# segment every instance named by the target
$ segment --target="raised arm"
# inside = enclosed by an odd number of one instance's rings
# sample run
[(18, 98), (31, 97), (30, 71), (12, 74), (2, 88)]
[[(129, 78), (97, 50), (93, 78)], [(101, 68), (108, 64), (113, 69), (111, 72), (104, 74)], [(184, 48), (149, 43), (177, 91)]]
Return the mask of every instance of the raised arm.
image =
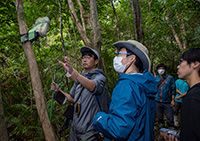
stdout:
[(67, 75), (67, 77), (68, 77), (72, 80), (76, 80), (84, 87), (90, 91), (94, 91), (96, 87), (95, 83), (91, 80), (87, 78), (86, 78), (80, 74), (75, 70), (71, 64), (70, 59), (69, 57), (65, 56), (65, 63), (64, 63), (61, 61), (58, 62), (64, 67), (64, 68), (68, 73), (69, 71), (70, 76)]

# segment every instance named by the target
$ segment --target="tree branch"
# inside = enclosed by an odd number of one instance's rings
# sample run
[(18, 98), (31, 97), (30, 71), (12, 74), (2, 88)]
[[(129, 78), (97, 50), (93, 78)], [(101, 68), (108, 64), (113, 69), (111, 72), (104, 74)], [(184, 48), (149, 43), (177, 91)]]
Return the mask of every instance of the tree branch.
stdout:
[(197, 1), (200, 5), (200, 0), (196, 0)]
[(72, 0), (68, 0), (69, 8), (71, 13), (71, 17), (72, 17), (75, 23), (79, 33), (85, 45), (89, 47), (92, 47), (92, 43), (90, 41), (87, 36), (86, 31), (84, 31), (83, 27), (80, 22), (76, 14), (73, 2)]
[[(77, 0), (78, 4), (79, 4), (80, 12), (81, 12), (82, 24), (85, 26), (85, 20), (89, 26), (90, 28), (93, 28), (91, 27), (90, 19), (89, 19), (89, 16), (86, 13), (82, 5), (80, 0)], [(87, 31), (85, 30), (85, 31)], [(86, 29), (86, 28), (85, 28)]]
[[(178, 45), (180, 50), (181, 50), (182, 53), (183, 51), (183, 47), (179, 38), (172, 24), (170, 22), (169, 26), (170, 24), (171, 29), (177, 44)], [(167, 21), (169, 19), (167, 15), (165, 17)]]

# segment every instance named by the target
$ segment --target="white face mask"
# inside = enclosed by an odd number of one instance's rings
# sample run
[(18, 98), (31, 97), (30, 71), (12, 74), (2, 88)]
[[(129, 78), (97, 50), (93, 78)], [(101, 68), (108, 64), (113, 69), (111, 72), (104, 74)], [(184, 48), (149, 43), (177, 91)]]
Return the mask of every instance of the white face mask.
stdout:
[(159, 69), (158, 71), (159, 75), (163, 75), (165, 72), (165, 70), (163, 69)]
[(122, 65), (122, 61), (121, 63), (122, 59), (126, 58), (124, 57), (122, 57), (116, 56), (113, 61), (113, 66), (115, 70), (116, 71), (120, 73), (120, 72), (124, 72), (124, 71), (126, 67), (126, 66), (128, 63), (126, 65)]

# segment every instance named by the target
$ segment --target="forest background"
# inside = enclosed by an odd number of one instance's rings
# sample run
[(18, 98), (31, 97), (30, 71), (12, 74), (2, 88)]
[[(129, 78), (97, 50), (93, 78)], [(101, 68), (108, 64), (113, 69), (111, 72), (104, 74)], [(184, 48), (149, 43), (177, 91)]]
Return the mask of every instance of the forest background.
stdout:
[[(23, 0), (23, 4), (21, 0), (5, 0), (0, 2), (0, 101), (0, 140), (65, 140), (69, 132), (69, 128), (60, 136), (58, 132), (64, 122), (65, 118), (63, 114), (68, 103), (61, 105), (53, 100), (53, 109), (51, 109), (52, 105), (52, 93), (49, 88), (53, 80), (58, 83), (61, 89), (68, 93), (74, 82), (65, 78), (65, 72), (62, 67), (58, 64), (58, 60), (63, 60), (64, 55), (70, 56), (74, 67), (81, 73), (81, 55), (79, 51), (81, 47), (85, 45), (97, 49), (101, 55), (101, 62), (99, 67), (105, 71), (107, 79), (107, 86), (111, 94), (119, 75), (114, 70), (112, 65), (116, 50), (112, 43), (121, 40), (135, 39), (142, 43), (148, 48), (151, 61), (151, 73), (156, 72), (156, 65), (162, 62), (168, 66), (167, 73), (173, 76), (177, 79), (176, 71), (177, 71), (178, 58), (183, 51), (190, 48), (200, 47), (200, 0), (172, 0), (168, 1), (164, 0), (90, 0), (61, 0), (56, 1), (44, 0)], [(24, 33), (32, 28), (37, 18), (46, 16), (49, 17), (51, 21), (47, 36), (39, 39), (31, 43), (29, 42), (22, 44), (20, 40), (20, 34)], [(28, 51), (32, 50), (32, 59)], [(41, 85), (41, 89), (37, 92), (37, 87)], [(38, 78), (32, 73), (40, 74)], [(48, 119), (51, 112), (52, 111), (52, 118)], [(24, 7), (21, 10), (20, 4)], [(31, 61), (35, 62), (35, 66)], [(20, 9), (22, 14), (20, 15)]]

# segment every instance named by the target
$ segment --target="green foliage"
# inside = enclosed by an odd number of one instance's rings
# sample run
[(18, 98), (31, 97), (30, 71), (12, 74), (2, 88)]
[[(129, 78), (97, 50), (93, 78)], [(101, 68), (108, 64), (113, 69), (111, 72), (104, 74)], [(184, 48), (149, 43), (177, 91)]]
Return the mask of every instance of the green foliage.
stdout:
[[(0, 20), (1, 26), (0, 39), (0, 87), (3, 99), (3, 106), (6, 118), (8, 131), (10, 140), (45, 140), (37, 111), (27, 62), (20, 39), (19, 28), (14, 0), (0, 1)], [(184, 39), (181, 33), (181, 29), (182, 19), (185, 26), (185, 36), (187, 43), (187, 48), (200, 47), (200, 6), (197, 2), (188, 0), (178, 0), (167, 1), (159, 0), (153, 2), (149, 5), (148, 1), (140, 1), (140, 5), (143, 22), (143, 27), (145, 35), (144, 44), (149, 50), (152, 63), (152, 71), (156, 71), (156, 65), (162, 62), (168, 66), (168, 73), (176, 77), (176, 72), (177, 60), (181, 52), (176, 42), (171, 29), (172, 24), (182, 44)], [(59, 84), (61, 89), (68, 93), (74, 82), (68, 79), (68, 89), (65, 83), (65, 73), (63, 67), (58, 63), (58, 59), (63, 61), (63, 54), (60, 31), (60, 13), (59, 6), (57, 1), (38, 0), (23, 0), (27, 26), (30, 30), (38, 17), (47, 16), (51, 19), (50, 28), (46, 37), (42, 38), (32, 43), (32, 47), (34, 51), (42, 82), (46, 99), (46, 106), (50, 114), (52, 92), (50, 90), (50, 85), (54, 78), (54, 74), (56, 71), (56, 78), (54, 81)], [(97, 1), (98, 9), (99, 21), (102, 28), (102, 47), (101, 49), (107, 76), (107, 85), (110, 92), (112, 92), (119, 75), (113, 70), (113, 59), (115, 55), (116, 49), (112, 44), (118, 40), (117, 37), (116, 23), (112, 7), (109, 0)], [(63, 30), (63, 34), (66, 53), (71, 59), (74, 66), (80, 72), (82, 71), (79, 48), (85, 46), (79, 35), (76, 27), (72, 20), (68, 6), (67, 0), (61, 1), (63, 22), (64, 26)], [(120, 35), (122, 40), (134, 39), (134, 32), (133, 19), (131, 10), (130, 1), (126, 0), (114, 1), (119, 24)], [(65, 119), (62, 114), (69, 103), (61, 105), (54, 101), (53, 106), (52, 125), (57, 137), (59, 129), (63, 124)], [(88, 12), (89, 6), (85, 0), (81, 0), (86, 11)], [(69, 129), (62, 134), (61, 140), (65, 140), (69, 132)], [(74, 0), (77, 14), (80, 19), (80, 12), (77, 4)], [(87, 34), (90, 35), (90, 29)], [(168, 20), (165, 19), (168, 15)]]

